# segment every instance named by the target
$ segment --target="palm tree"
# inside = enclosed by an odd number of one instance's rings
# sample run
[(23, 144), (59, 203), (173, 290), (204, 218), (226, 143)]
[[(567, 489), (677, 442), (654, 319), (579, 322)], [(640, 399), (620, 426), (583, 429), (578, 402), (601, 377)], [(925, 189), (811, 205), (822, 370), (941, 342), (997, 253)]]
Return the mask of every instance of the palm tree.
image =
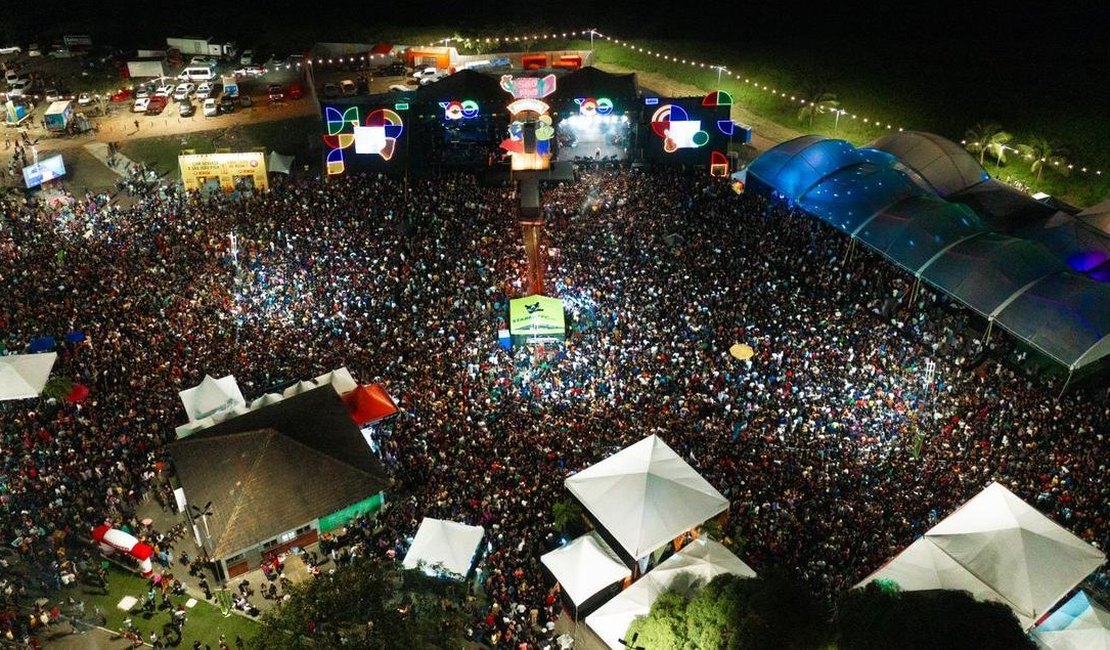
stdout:
[(799, 111), (798, 116), (799, 121), (808, 122), (809, 127), (812, 128), (814, 117), (818, 114), (822, 114), (833, 111), (839, 108), (840, 104), (836, 99), (836, 95), (825, 91), (819, 91), (812, 93), (807, 93), (808, 99), (804, 98), (802, 107)]
[(979, 154), (980, 165), (984, 164), (987, 152), (997, 160), (999, 164), (1005, 163), (1006, 144), (1013, 138), (1011, 134), (1002, 130), (999, 124), (992, 122), (981, 122), (966, 131), (965, 136), (966, 142), (965, 146), (968, 151)]
[(1068, 150), (1058, 143), (1036, 135), (1026, 144), (1018, 144), (1017, 149), (1030, 163), (1030, 171), (1036, 174), (1036, 180), (1039, 182), (1046, 167), (1066, 176), (1071, 173), (1066, 156)]

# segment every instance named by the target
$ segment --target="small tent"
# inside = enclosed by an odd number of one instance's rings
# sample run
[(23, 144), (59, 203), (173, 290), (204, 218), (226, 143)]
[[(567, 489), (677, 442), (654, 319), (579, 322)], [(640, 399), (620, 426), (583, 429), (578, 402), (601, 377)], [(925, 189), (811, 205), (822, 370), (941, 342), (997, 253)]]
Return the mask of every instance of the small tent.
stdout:
[(623, 549), (632, 560), (640, 560), (686, 532), (728, 509), (728, 500), (657, 436), (651, 435), (590, 467), (567, 478), (564, 483), (567, 488), (605, 530)]
[(446, 574), (453, 577), (466, 578), (473, 566), (478, 549), (484, 534), (484, 529), (479, 526), (472, 526), (455, 522), (425, 517), (421, 523), (410, 547), (403, 561), (404, 568), (409, 569), (417, 568), (422, 564), (429, 569), (433, 569), (437, 575)]
[(267, 393), (257, 398), (250, 403), (251, 410), (254, 410), (277, 403), (283, 400), (284, 398), (281, 394), (275, 393)]
[(290, 175), (294, 160), (294, 156), (290, 155), (284, 155), (280, 154), (275, 151), (271, 151), (268, 159), (267, 170), (271, 173), (280, 173)]
[(636, 582), (586, 618), (587, 625), (613, 650), (624, 650), (626, 646), (622, 642), (629, 626), (636, 617), (648, 615), (652, 605), (663, 592), (672, 591), (688, 596), (703, 587), (718, 575), (730, 574), (751, 578), (756, 576), (755, 572), (726, 548), (717, 542), (706, 538), (700, 538), (685, 546), (682, 550), (661, 563)]
[(939, 587), (965, 589), (978, 597), (1007, 603), (1026, 629), (1106, 560), (1104, 554), (1035, 510), (999, 483), (992, 483), (926, 533), (920, 542), (935, 548), (923, 549), (917, 542), (862, 582), (860, 586), (876, 579), (893, 579), (903, 589), (933, 589)]
[(1033, 637), (1040, 646), (1049, 650), (1110, 650), (1110, 613), (1090, 598), (1086, 592), (1079, 591), (1055, 612), (1042, 622), (1034, 631)]
[(559, 583), (563, 591), (574, 606), (576, 617), (588, 613), (595, 604), (596, 596), (604, 597), (607, 591), (619, 582), (631, 577), (631, 571), (612, 550), (598, 534), (591, 532), (541, 556), (541, 561)]
[(190, 422), (203, 419), (231, 409), (235, 405), (245, 406), (246, 402), (233, 375), (228, 375), (216, 380), (207, 374), (198, 386), (179, 392), (179, 396), (182, 402)]
[(360, 385), (342, 397), (350, 410), (355, 423), (362, 427), (395, 415), (398, 411), (396, 404), (380, 385), (375, 384), (370, 386)]
[(355, 389), (358, 385), (346, 367), (341, 367), (327, 373), (322, 374), (315, 378), (315, 384), (322, 386), (330, 383), (335, 389), (338, 394), (343, 395)]
[(284, 398), (288, 398), (319, 387), (313, 380), (301, 380), (285, 389), (282, 394)]
[(0, 401), (33, 398), (39, 396), (48, 380), (50, 373), (57, 358), (57, 353), (53, 352), (34, 354), (20, 354), (0, 356)]

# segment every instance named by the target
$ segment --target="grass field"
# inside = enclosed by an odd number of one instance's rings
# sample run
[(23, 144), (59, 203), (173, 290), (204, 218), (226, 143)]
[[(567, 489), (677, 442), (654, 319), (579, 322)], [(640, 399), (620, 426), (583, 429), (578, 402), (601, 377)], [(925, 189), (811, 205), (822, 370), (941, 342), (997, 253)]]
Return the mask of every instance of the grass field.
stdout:
[[(95, 605), (103, 611), (107, 620), (106, 628), (119, 631), (124, 620), (129, 616), (147, 642), (152, 631), (161, 633), (165, 625), (169, 623), (171, 615), (168, 610), (159, 610), (148, 618), (141, 614), (128, 614), (117, 608), (117, 603), (125, 596), (133, 596), (141, 601), (147, 591), (147, 580), (135, 574), (112, 567), (109, 571), (109, 594), (90, 593), (87, 587), (80, 587), (84, 591), (78, 596), (86, 602), (86, 619), (91, 620)], [(182, 640), (178, 647), (187, 648), (196, 640), (216, 648), (221, 634), (232, 644), (237, 635), (246, 640), (257, 633), (258, 623), (233, 613), (225, 618), (218, 608), (201, 600), (190, 610), (183, 629)], [(186, 601), (187, 597), (170, 596), (175, 606)]]

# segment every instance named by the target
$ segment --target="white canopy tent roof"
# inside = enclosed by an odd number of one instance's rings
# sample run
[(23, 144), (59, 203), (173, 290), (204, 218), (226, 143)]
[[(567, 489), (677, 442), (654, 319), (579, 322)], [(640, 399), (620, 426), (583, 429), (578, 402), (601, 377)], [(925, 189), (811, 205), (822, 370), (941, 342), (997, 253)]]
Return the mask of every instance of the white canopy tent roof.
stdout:
[(729, 501), (657, 436), (652, 435), (566, 479), (565, 486), (634, 559), (643, 558), (685, 532), (727, 509)]
[(275, 151), (271, 151), (268, 159), (267, 170), (272, 173), (281, 173), (289, 175), (294, 161), (294, 156), (280, 154)]
[(575, 539), (567, 545), (542, 555), (540, 560), (551, 572), (558, 581), (573, 603), (579, 605), (605, 588), (631, 576), (631, 571), (595, 531)]
[(250, 404), (250, 410), (256, 410), (277, 403), (283, 400), (284, 398), (281, 394), (275, 393), (267, 393), (253, 400)]
[(39, 396), (48, 380), (51, 371), (57, 357), (57, 352), (30, 354), (19, 354), (0, 356), (0, 401), (33, 398)]
[(322, 386), (330, 383), (335, 389), (338, 394), (342, 395), (355, 389), (358, 385), (347, 368), (344, 366), (318, 376), (314, 380), (317, 385)]
[(1110, 650), (1110, 613), (1090, 598), (1086, 592), (1080, 591), (1035, 629), (1033, 637), (1041, 647), (1051, 650)]
[[(934, 548), (924, 549), (913, 545), (862, 583), (866, 583), (876, 578), (889, 577), (905, 589), (937, 588), (937, 582), (949, 581), (969, 586), (943, 587), (966, 589), (978, 597), (984, 587), (998, 597), (982, 596), (987, 599), (1004, 601), (1027, 628), (1106, 560), (1103, 553), (1044, 516), (1000, 484), (993, 483), (926, 533), (923, 540)], [(959, 577), (953, 563), (971, 576)], [(949, 560), (939, 559), (936, 551), (943, 553)], [(916, 584), (928, 585), (920, 587), (905, 586)]]
[(634, 618), (647, 615), (656, 599), (665, 591), (675, 591), (686, 595), (701, 588), (718, 575), (731, 574), (746, 577), (755, 577), (756, 573), (726, 548), (717, 542), (700, 537), (660, 564), (636, 582), (586, 618), (587, 625), (613, 650), (624, 650), (625, 646), (621, 642)]
[(285, 398), (291, 397), (299, 394), (320, 387), (314, 380), (301, 380), (285, 389), (282, 394)]
[(237, 405), (245, 407), (246, 403), (235, 378), (231, 374), (216, 380), (207, 374), (198, 386), (182, 391), (179, 394), (190, 422), (201, 420), (231, 409)]
[(403, 566), (408, 569), (417, 568), (421, 561), (428, 567), (441, 567), (443, 571), (463, 577), (468, 574), (479, 546), (484, 535), (484, 529), (479, 526), (472, 526), (454, 522), (425, 517), (419, 527), (410, 548), (403, 561)]

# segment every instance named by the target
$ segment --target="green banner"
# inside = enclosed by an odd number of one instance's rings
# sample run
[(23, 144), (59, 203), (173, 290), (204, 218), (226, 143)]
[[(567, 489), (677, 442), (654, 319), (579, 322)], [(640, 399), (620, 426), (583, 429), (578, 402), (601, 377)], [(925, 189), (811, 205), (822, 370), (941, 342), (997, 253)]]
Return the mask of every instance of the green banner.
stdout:
[(358, 516), (371, 513), (381, 509), (384, 501), (384, 493), (379, 493), (375, 495), (319, 519), (319, 533), (329, 532), (345, 525)]
[(564, 339), (566, 330), (565, 317), (562, 301), (556, 298), (535, 295), (516, 299), (510, 301), (510, 333), (513, 338), (526, 340), (538, 338), (549, 338)]

